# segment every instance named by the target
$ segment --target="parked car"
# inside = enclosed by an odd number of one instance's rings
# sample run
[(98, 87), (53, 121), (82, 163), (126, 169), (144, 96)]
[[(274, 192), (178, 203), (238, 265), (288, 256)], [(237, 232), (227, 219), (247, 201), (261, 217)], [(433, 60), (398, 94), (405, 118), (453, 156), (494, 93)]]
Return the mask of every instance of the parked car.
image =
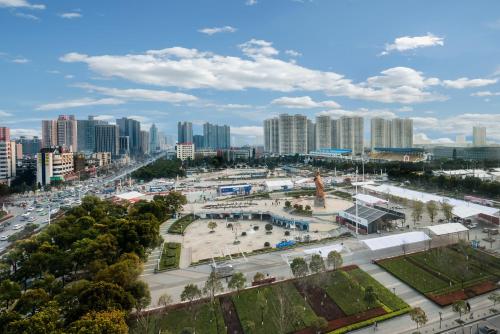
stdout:
[(4, 235), (0, 237), (1, 242), (2, 241), (4, 241), (8, 240), (9, 235), (8, 237), (8, 235)]
[(22, 225), (18, 224), (14, 225), (13, 228), (14, 230), (18, 230), (22, 228)]
[(479, 334), (498, 334), (498, 330), (487, 325), (482, 325), (484, 326), (479, 326), (478, 331)]

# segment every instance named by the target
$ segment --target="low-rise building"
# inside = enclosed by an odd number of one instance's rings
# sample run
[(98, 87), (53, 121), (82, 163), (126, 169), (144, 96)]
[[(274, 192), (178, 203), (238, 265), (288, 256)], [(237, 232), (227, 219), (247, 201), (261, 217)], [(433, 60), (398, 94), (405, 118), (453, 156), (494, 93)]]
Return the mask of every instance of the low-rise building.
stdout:
[(55, 148), (44, 148), (37, 155), (37, 184), (43, 186), (48, 185), (55, 181), (64, 181), (69, 177), (74, 175), (74, 157), (73, 152), (67, 151), (62, 147)]
[(195, 148), (193, 143), (178, 143), (176, 146), (176, 152), (177, 158), (183, 161), (189, 159), (194, 160), (195, 156)]

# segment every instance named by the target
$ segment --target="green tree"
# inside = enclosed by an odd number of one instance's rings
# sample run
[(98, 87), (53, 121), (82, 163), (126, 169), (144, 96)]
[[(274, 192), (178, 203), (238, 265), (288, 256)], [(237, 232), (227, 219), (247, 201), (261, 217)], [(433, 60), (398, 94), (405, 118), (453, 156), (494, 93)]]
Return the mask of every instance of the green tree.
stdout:
[(467, 307), (466, 302), (462, 300), (459, 300), (452, 303), (452, 309), (454, 312), (459, 314), (459, 318), (461, 319), (462, 314), (466, 312), (467, 311)]
[(162, 307), (165, 308), (170, 304), (174, 301), (173, 300), (171, 296), (169, 294), (165, 293), (159, 296), (157, 304)]
[(62, 332), (58, 330), (60, 317), (57, 303), (52, 301), (42, 307), (34, 314), (30, 317), (28, 317), (11, 322), (7, 327), (7, 332), (14, 334), (28, 333), (33, 334), (56, 334)]
[(184, 288), (181, 294), (181, 301), (188, 301), (191, 305), (194, 299), (200, 298), (202, 293), (198, 286), (194, 284), (189, 284), (184, 287)]
[(336, 251), (330, 251), (327, 256), (327, 262), (328, 266), (333, 268), (335, 270), (341, 267), (343, 263), (343, 261), (342, 257), (340, 253)]
[(452, 210), (453, 212), (453, 206), (449, 204), (446, 202), (442, 202), (441, 205), (441, 209), (446, 220), (449, 221), (452, 219), (453, 215)]
[(222, 292), (224, 289), (222, 284), (220, 280), (217, 276), (215, 272), (216, 271), (212, 271), (209, 276), (207, 280), (203, 289), (203, 293), (209, 297), (210, 297), (211, 302), (213, 305), (215, 296), (218, 292)]
[(325, 264), (323, 259), (321, 255), (315, 254), (313, 256), (312, 254), (311, 260), (309, 264), (309, 267), (312, 273), (317, 273), (321, 272), (325, 270)]
[(240, 272), (237, 272), (233, 274), (229, 282), (228, 283), (228, 288), (237, 291), (238, 296), (239, 298), (239, 291), (243, 288), (244, 288), (246, 282), (246, 278), (244, 274)]
[(437, 214), (438, 210), (438, 206), (436, 202), (434, 201), (429, 201), (428, 203), (427, 201), (426, 208), (427, 212), (431, 220), (431, 222), (434, 222), (434, 220)]
[(252, 333), (255, 331), (256, 327), (254, 322), (250, 320), (247, 319), (242, 321), (242, 326), (245, 333)]
[(413, 219), (414, 224), (418, 221), (420, 221), (423, 211), (423, 203), (419, 201), (413, 201), (412, 206), (412, 211), (411, 215)]
[(365, 289), (364, 299), (369, 305), (373, 305), (377, 303), (378, 297), (373, 287), (371, 286), (367, 286)]
[(23, 314), (28, 314), (34, 315), (41, 307), (47, 303), (50, 299), (49, 295), (42, 289), (30, 289), (25, 292), (19, 299), (15, 307), (17, 311)]
[(291, 202), (287, 200), (286, 202), (285, 200), (285, 204), (284, 204), (286, 209), (290, 209), (292, 207)]
[(496, 292), (491, 293), (488, 297), (488, 301), (489, 299), (493, 304), (494, 307), (496, 304), (496, 303), (500, 302), (500, 294)]
[(0, 300), (2, 303), (3, 307), (7, 308), (8, 309), (11, 302), (21, 297), (21, 288), (19, 284), (8, 279), (4, 280), (0, 283)]
[(307, 275), (309, 270), (308, 271), (308, 266), (306, 262), (303, 258), (299, 257), (293, 259), (291, 265), (290, 263), (291, 270), (294, 276), (297, 277), (303, 277)]
[(253, 278), (254, 283), (255, 282), (263, 280), (265, 277), (265, 275), (264, 274), (260, 272), (256, 272)]
[(212, 221), (208, 222), (208, 228), (211, 230), (210, 233), (213, 233), (214, 231), (217, 227), (217, 223), (215, 221)]
[(422, 308), (418, 307), (414, 307), (416, 308), (412, 308), (409, 313), (412, 321), (416, 323), (417, 327), (417, 331), (419, 327), (424, 325), (426, 324), (428, 320), (427, 316), (425, 312)]
[(265, 225), (266, 234), (267, 233), (271, 233), (273, 229), (273, 225), (268, 223), (268, 224)]
[(321, 333), (323, 329), (325, 329), (328, 325), (328, 323), (326, 319), (322, 317), (316, 317), (311, 324), (313, 329), (315, 330), (315, 333)]
[(88, 313), (78, 320), (72, 323), (70, 326), (68, 334), (111, 334), (109, 333), (118, 334), (127, 334), (129, 331), (125, 319), (125, 314), (123, 311), (115, 310), (110, 310), (108, 311), (95, 312), (93, 311)]

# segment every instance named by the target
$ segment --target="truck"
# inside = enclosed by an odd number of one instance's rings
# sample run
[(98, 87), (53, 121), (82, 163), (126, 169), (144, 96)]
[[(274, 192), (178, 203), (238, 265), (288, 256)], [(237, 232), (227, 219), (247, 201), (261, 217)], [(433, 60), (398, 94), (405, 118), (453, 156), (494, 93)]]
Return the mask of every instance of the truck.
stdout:
[(212, 270), (215, 274), (217, 278), (224, 278), (232, 276), (234, 273), (234, 269), (232, 265), (226, 264), (221, 265), (213, 264), (211, 266)]

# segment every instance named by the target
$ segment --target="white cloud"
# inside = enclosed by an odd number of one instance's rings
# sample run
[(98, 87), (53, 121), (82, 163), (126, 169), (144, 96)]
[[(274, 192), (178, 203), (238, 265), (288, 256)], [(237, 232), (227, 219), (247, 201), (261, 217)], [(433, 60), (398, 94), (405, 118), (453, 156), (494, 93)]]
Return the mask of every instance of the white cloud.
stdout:
[(3, 117), (8, 117), (13, 116), (13, 114), (3, 110), (0, 110), (0, 116)]
[(405, 106), (401, 107), (395, 110), (398, 112), (409, 112), (413, 111), (413, 108), (409, 106)]
[(495, 79), (481, 79), (483, 78), (470, 79), (466, 77), (464, 77), (454, 80), (444, 80), (443, 83), (444, 86), (450, 88), (460, 89), (476, 87), (481, 87), (489, 85), (494, 84), (499, 80)]
[(246, 0), (245, 3), (246, 5), (251, 6), (252, 6), (258, 3), (257, 0)]
[(225, 26), (221, 27), (205, 28), (198, 30), (201, 34), (202, 33), (209, 35), (213, 35), (219, 33), (233, 33), (237, 31), (237, 29), (231, 26)]
[(114, 119), (115, 117), (112, 115), (98, 115), (100, 116), (95, 116), (94, 118), (95, 120), (110, 121)]
[(59, 14), (59, 17), (66, 19), (74, 19), (81, 18), (82, 16), (82, 14), (77, 12), (67, 12), (65, 13)]
[(445, 137), (434, 139), (429, 138), (425, 133), (417, 133), (413, 135), (414, 144), (453, 144), (454, 142), (452, 139)]
[(30, 60), (26, 58), (16, 58), (12, 60), (13, 63), (22, 64), (24, 64), (30, 62)]
[(369, 119), (372, 118), (379, 117), (384, 118), (388, 118), (388, 119), (397, 117), (395, 113), (389, 110), (383, 109), (374, 109), (361, 108), (354, 110), (346, 110), (340, 109), (323, 111), (316, 114), (317, 116), (322, 115), (329, 115), (335, 118), (346, 116), (357, 116)]
[(279, 51), (272, 47), (272, 43), (264, 40), (252, 39), (248, 41), (239, 45), (239, 47), (245, 55), (252, 57), (271, 57), (279, 54)]
[(31, 14), (28, 14), (20, 12), (16, 12), (14, 15), (17, 17), (19, 17), (25, 19), (37, 21), (39, 20), (39, 17), (36, 16)]
[(37, 136), (41, 136), (41, 131), (40, 129), (36, 129), (16, 128), (11, 128), (10, 131), (12, 137), (16, 137), (25, 136), (30, 137)]
[(492, 96), (500, 96), (500, 92), (483, 91), (479, 91), (479, 92), (472, 93), (471, 96), (481, 97)]
[(386, 44), (385, 49), (380, 55), (386, 55), (393, 51), (402, 52), (419, 48), (429, 47), (436, 46), (444, 46), (444, 38), (436, 36), (430, 33), (426, 35), (422, 36), (415, 36), (413, 37), (409, 36), (405, 36), (396, 38), (392, 44)]
[(303, 55), (299, 52), (294, 50), (286, 50), (285, 53), (286, 54), (290, 56), (291, 57), (299, 57)]
[(497, 79), (471, 79), (463, 78), (443, 81), (434, 77), (427, 77), (421, 72), (408, 67), (395, 67), (384, 70), (378, 75), (370, 77), (362, 82), (356, 83), (340, 74), (334, 72), (315, 70), (301, 66), (292, 61), (286, 61), (276, 58), (279, 53), (270, 42), (253, 39), (238, 46), (248, 58), (242, 58), (234, 56), (224, 56), (181, 47), (174, 47), (157, 50), (149, 50), (142, 54), (111, 55), (91, 56), (74, 52), (63, 55), (60, 60), (64, 62), (84, 62), (94, 72), (105, 78), (117, 77), (143, 84), (188, 89), (213, 89), (225, 91), (242, 90), (254, 88), (258, 89), (283, 92), (301, 91), (306, 92), (320, 91), (330, 96), (345, 96), (350, 98), (388, 103), (410, 104), (423, 102), (447, 100), (447, 97), (432, 91), (432, 87), (443, 86), (450, 88), (474, 87), (493, 83)]
[(340, 105), (334, 101), (329, 100), (327, 101), (314, 101), (311, 97), (307, 96), (303, 96), (301, 97), (282, 97), (272, 100), (271, 104), (283, 106), (287, 108), (317, 108), (321, 107), (330, 108), (340, 108)]
[(105, 95), (124, 100), (147, 101), (165, 102), (174, 103), (192, 102), (197, 100), (196, 96), (183, 93), (178, 93), (161, 90), (133, 89), (121, 89), (97, 86), (84, 83), (75, 85), (77, 87), (86, 89), (91, 92), (96, 92)]
[(32, 4), (25, 0), (0, 0), (0, 7), (20, 8), (33, 9), (46, 9), (45, 5), (41, 4)]
[(231, 134), (233, 135), (248, 136), (255, 136), (260, 137), (258, 136), (263, 136), (263, 128), (260, 126), (243, 126), (239, 127), (231, 126)]
[(73, 108), (101, 105), (117, 105), (125, 103), (124, 101), (118, 99), (112, 98), (95, 99), (89, 98), (83, 98), (81, 99), (67, 100), (59, 102), (44, 104), (37, 106), (36, 110), (46, 111), (49, 110), (57, 110)]

